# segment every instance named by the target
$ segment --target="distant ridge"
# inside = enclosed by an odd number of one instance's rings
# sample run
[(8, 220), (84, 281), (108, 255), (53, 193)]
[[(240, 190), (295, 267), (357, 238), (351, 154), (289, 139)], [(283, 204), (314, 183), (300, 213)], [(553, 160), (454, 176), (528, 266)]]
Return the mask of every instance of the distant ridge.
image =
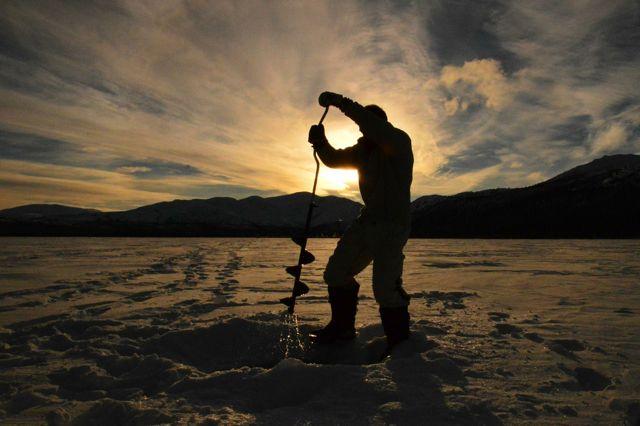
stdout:
[[(288, 195), (265, 198), (254, 196), (238, 200), (227, 197), (219, 197), (208, 199), (178, 200), (158, 203), (120, 212), (102, 212), (55, 205), (41, 204), (27, 205), (0, 211), (0, 235), (137, 236), (284, 236), (301, 229), (304, 225), (310, 193), (301, 192)], [(316, 205), (313, 221), (315, 235), (337, 235), (342, 233), (358, 214), (362, 204), (347, 199), (333, 196), (316, 197)]]
[(640, 238), (640, 156), (630, 154), (606, 156), (574, 168), (546, 181), (529, 187), (512, 189), (497, 189), (463, 193), (451, 196), (429, 196), (416, 199), (413, 204), (412, 221), (412, 234), (417, 237), (488, 238)]
[[(412, 236), (431, 238), (640, 238), (640, 156), (628, 154), (606, 156), (562, 173), (553, 178), (529, 187), (510, 189), (493, 189), (447, 196), (431, 195), (418, 198), (412, 204)], [(254, 196), (238, 200), (226, 197), (163, 202), (119, 212), (103, 212), (51, 204), (33, 204), (0, 211), (0, 235), (152, 236), (291, 236), (302, 228), (310, 193), (299, 193), (265, 198)], [(313, 221), (313, 234), (317, 236), (339, 236), (357, 216), (361, 205), (351, 200), (333, 196), (317, 197), (318, 208)]]
[(0, 211), (0, 217), (18, 219), (37, 219), (64, 216), (69, 216), (101, 213), (97, 210), (93, 209), (87, 209), (72, 207), (56, 204), (31, 204), (7, 209)]

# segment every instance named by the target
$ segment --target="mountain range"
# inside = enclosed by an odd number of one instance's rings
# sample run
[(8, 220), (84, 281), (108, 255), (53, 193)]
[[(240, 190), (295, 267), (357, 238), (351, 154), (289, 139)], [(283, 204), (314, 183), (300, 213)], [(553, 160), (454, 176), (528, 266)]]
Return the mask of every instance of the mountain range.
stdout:
[[(431, 195), (418, 198), (412, 202), (412, 237), (428, 238), (640, 238), (640, 155), (620, 154), (604, 157), (574, 168), (546, 181), (525, 188), (504, 188), (462, 193), (449, 196)], [(301, 192), (292, 194), (266, 198), (254, 196), (238, 200), (226, 197), (162, 202), (125, 211), (109, 212), (50, 204), (31, 204), (0, 211), (0, 235), (135, 236), (291, 236), (303, 229), (310, 193)], [(358, 214), (362, 204), (344, 198), (327, 196), (317, 198), (312, 230), (314, 236), (339, 236)]]

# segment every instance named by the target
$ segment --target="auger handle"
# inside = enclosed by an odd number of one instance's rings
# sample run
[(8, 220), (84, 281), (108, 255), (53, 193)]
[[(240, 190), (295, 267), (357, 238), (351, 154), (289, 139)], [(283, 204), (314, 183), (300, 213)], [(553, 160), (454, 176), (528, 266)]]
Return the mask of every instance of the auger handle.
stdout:
[(318, 124), (319, 125), (321, 125), (323, 122), (329, 110), (329, 106), (327, 106), (326, 108), (325, 106), (325, 111), (324, 111), (322, 116)]

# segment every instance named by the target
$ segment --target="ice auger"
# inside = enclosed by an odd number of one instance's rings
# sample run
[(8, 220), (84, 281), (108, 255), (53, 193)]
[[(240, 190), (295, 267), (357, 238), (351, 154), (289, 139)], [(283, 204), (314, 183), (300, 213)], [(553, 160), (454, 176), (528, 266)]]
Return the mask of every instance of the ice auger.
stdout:
[[(320, 164), (315, 148), (313, 153), (316, 166), (314, 181), (306, 218), (305, 226), (302, 235), (291, 238), (296, 244), (300, 246), (300, 250), (297, 265), (286, 267), (286, 272), (294, 277), (294, 282), (291, 296), (279, 300), (288, 307), (289, 314), (293, 314), (295, 308), (296, 298), (309, 292), (309, 286), (300, 280), (303, 265), (311, 263), (315, 260), (315, 256), (306, 249), (309, 231), (314, 208), (318, 206), (315, 202), (315, 196), (317, 184)], [(321, 125), (328, 112), (329, 107), (327, 106), (319, 122)]]

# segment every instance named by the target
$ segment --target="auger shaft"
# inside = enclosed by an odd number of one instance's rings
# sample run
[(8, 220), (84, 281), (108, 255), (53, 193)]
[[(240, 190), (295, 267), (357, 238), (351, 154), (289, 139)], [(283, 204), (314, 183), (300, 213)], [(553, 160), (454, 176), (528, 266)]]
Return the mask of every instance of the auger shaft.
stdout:
[[(299, 256), (297, 266), (292, 269), (294, 279), (294, 283), (291, 297), (282, 299), (281, 301), (288, 306), (288, 310), (289, 314), (293, 314), (295, 309), (296, 297), (301, 294), (299, 292), (301, 287), (304, 288), (302, 295), (308, 291), (308, 289), (306, 285), (300, 281), (302, 266), (305, 263), (309, 263), (309, 255), (306, 254), (306, 248), (314, 207), (316, 207), (315, 200), (316, 191), (319, 172), (320, 164), (315, 148), (313, 154), (316, 165), (313, 187), (307, 212), (306, 220), (302, 238), (298, 241), (296, 241), (300, 246)], [(330, 108), (327, 106), (318, 124), (322, 124)], [(313, 259), (312, 254), (310, 259)]]

